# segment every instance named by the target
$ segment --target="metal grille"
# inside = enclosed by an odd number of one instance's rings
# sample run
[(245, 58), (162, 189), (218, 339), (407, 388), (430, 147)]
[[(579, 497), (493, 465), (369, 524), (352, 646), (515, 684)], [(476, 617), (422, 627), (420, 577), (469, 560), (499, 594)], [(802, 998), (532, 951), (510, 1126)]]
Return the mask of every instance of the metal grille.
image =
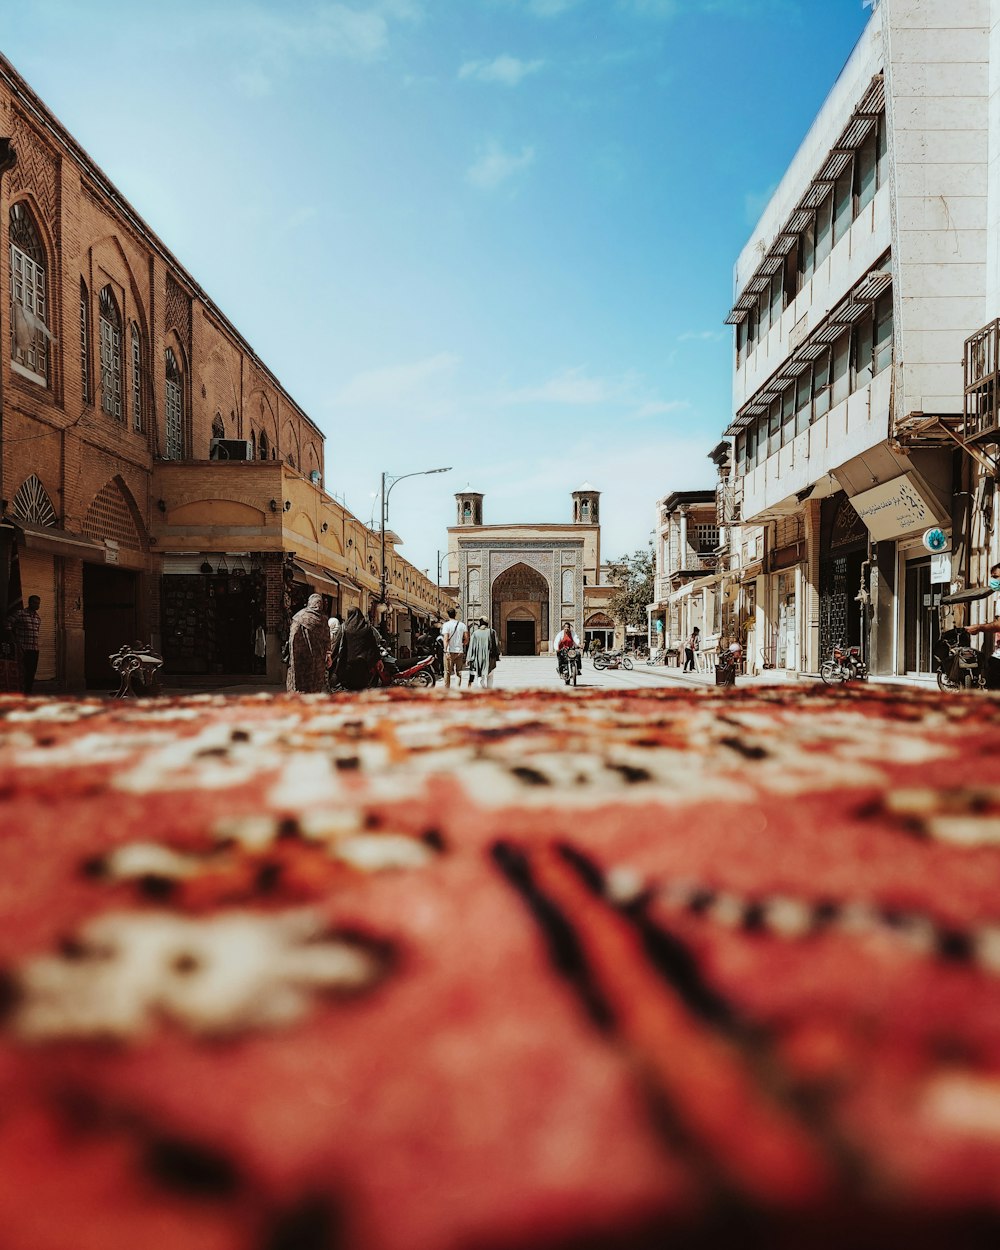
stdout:
[(81, 281), (80, 296), (80, 334), (82, 397), (85, 404), (89, 404), (91, 400), (90, 385), (90, 352), (88, 318), (88, 294), (86, 285)]
[(995, 441), (1000, 435), (997, 396), (1000, 373), (1000, 321), (995, 320), (965, 341), (964, 357), (964, 437), (968, 440)]
[(132, 392), (132, 416), (133, 430), (141, 433), (144, 429), (142, 394), (142, 365), (141, 340), (137, 326), (133, 323), (131, 329), (131, 370)]
[(57, 517), (48, 495), (38, 477), (32, 473), (21, 485), (14, 497), (12, 507), (13, 514), (21, 519), (46, 526), (56, 526)]
[(168, 348), (166, 352), (166, 438), (165, 459), (182, 459), (184, 454), (183, 435), (183, 403), (180, 372), (173, 350)]
[(100, 355), (101, 361), (101, 404), (103, 411), (120, 422), (123, 418), (121, 364), (121, 317), (113, 293), (109, 287), (104, 287), (99, 296)]
[(11, 359), (44, 384), (47, 380), (48, 351), (45, 336), (31, 324), (35, 319), (43, 325), (46, 321), (46, 273), (44, 265), (44, 251), (33, 222), (21, 204), (15, 204), (10, 211), (10, 245)]

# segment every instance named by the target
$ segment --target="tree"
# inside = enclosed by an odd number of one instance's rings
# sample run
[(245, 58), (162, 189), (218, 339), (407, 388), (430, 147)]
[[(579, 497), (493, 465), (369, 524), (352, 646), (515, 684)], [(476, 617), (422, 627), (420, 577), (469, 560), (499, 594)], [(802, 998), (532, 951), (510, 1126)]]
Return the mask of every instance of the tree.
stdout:
[(652, 546), (645, 549), (637, 549), (631, 557), (624, 556), (609, 563), (610, 580), (617, 588), (607, 604), (610, 613), (619, 625), (640, 627), (644, 632), (648, 621), (647, 606), (654, 601), (654, 558)]

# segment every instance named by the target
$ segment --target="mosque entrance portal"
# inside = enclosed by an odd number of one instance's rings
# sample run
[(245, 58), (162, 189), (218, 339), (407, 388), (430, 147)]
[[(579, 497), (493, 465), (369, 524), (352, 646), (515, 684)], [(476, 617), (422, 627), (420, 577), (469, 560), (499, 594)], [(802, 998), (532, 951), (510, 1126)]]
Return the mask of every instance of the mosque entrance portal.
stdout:
[(504, 645), (505, 653), (512, 655), (536, 655), (543, 645), (547, 646), (549, 638), (549, 588), (547, 580), (536, 570), (523, 563), (518, 563), (497, 577), (492, 588), (492, 623)]

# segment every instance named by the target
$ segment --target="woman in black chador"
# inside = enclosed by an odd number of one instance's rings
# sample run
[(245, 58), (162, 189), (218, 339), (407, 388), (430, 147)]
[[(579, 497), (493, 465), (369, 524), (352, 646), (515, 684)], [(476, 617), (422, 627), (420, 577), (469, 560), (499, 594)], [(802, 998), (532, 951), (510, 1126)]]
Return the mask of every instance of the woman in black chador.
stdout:
[(337, 683), (348, 690), (362, 690), (370, 685), (372, 671), (379, 658), (380, 653), (378, 636), (359, 608), (351, 608), (340, 631), (332, 663), (333, 674)]

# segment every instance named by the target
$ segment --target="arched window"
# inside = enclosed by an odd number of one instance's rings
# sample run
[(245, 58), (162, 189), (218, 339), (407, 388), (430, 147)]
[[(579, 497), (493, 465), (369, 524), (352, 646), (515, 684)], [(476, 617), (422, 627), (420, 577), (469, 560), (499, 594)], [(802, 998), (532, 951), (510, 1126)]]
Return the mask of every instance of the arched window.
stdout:
[(49, 527), (57, 525), (58, 520), (49, 497), (38, 477), (32, 473), (21, 485), (14, 497), (12, 508), (14, 515), (21, 519)]
[(81, 278), (80, 289), (80, 335), (81, 357), (81, 385), (83, 402), (88, 405), (92, 399), (90, 379), (91, 374), (90, 355), (89, 304), (88, 288)]
[(218, 439), (224, 439), (226, 436), (224, 423), (221, 414), (217, 412), (213, 420), (212, 429), (212, 437)]
[(111, 286), (104, 286), (99, 295), (100, 358), (101, 366), (101, 406), (104, 412), (118, 420), (123, 421), (121, 347), (121, 315)]
[(251, 429), (249, 438), (250, 448), (250, 454), (249, 458), (252, 460), (256, 459), (257, 455), (256, 444), (256, 433)]
[(286, 457), (286, 461), (288, 465), (294, 469), (296, 468), (296, 463), (293, 455), (290, 451)]
[(47, 386), (48, 354), (48, 341), (51, 337), (47, 325), (46, 280), (45, 255), (36, 226), (24, 205), (20, 203), (11, 206), (9, 219), (11, 328), (11, 360), (16, 370)]
[(137, 325), (133, 322), (131, 326), (131, 372), (132, 416), (133, 430), (140, 433), (144, 431), (143, 405), (142, 400), (143, 379), (141, 338)]
[(259, 439), (259, 456), (260, 460), (267, 460), (269, 457), (269, 441), (265, 431), (261, 431)]
[(182, 379), (177, 359), (172, 349), (168, 348), (165, 354), (166, 400), (165, 459), (182, 459), (184, 454), (184, 439), (183, 435), (184, 421)]
[(583, 500), (580, 505), (581, 521), (584, 522), (589, 522), (590, 518), (590, 506), (589, 501)]

